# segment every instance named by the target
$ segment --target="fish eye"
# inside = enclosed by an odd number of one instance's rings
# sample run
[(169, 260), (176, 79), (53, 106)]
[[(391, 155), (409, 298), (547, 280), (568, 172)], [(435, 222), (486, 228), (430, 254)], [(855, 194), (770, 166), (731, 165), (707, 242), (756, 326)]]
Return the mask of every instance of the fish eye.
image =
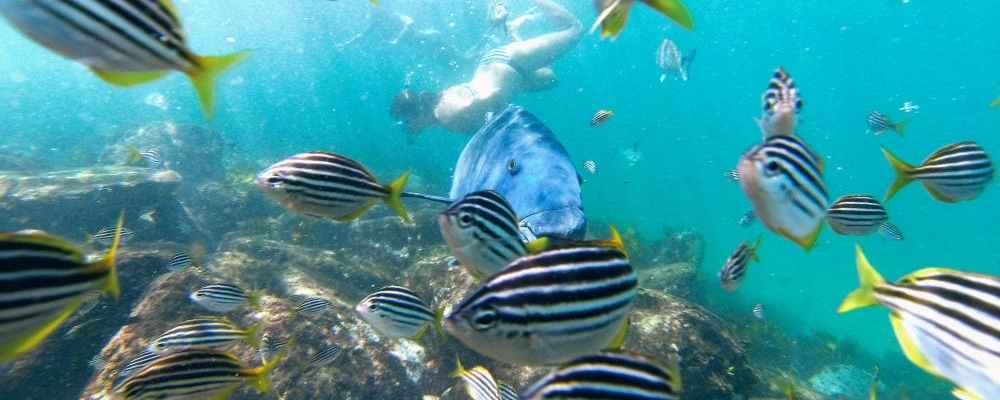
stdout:
[(507, 170), (511, 173), (516, 173), (518, 169), (518, 165), (515, 159), (510, 159), (507, 165)]
[(473, 216), (467, 212), (463, 212), (459, 214), (458, 219), (460, 226), (465, 227), (467, 227), (473, 223)]
[(379, 308), (378, 308), (377, 304), (373, 303), (371, 304), (370, 304), (368, 308), (370, 312), (374, 312), (378, 311)]
[(780, 169), (780, 168), (779, 164), (775, 161), (769, 161), (764, 165), (765, 171), (764, 171), (767, 176), (774, 176), (778, 174)]
[(472, 327), (478, 331), (483, 331), (494, 327), (497, 323), (497, 312), (492, 308), (485, 308), (476, 311), (472, 318)]

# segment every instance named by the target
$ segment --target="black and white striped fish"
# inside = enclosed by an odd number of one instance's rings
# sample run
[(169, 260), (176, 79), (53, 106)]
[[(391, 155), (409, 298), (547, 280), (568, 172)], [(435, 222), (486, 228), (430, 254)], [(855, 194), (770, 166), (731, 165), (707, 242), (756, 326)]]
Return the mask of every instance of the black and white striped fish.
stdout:
[(116, 86), (131, 86), (160, 79), (172, 70), (181, 72), (189, 76), (195, 88), (205, 114), (210, 117), (213, 113), (215, 80), (226, 69), (247, 57), (249, 53), (238, 53), (216, 57), (204, 57), (194, 54), (189, 48), (176, 10), (169, 0), (128, 0), (104, 1), (52, 0), (10, 0), (0, 2), (0, 13), (27, 37), (64, 57), (85, 65), (100, 78)]
[(258, 307), (260, 298), (260, 294), (256, 292), (248, 293), (236, 285), (221, 283), (206, 286), (193, 292), (189, 297), (193, 301), (209, 311), (223, 313), (234, 310), (245, 303), (254, 308)]
[(307, 363), (307, 368), (320, 368), (332, 364), (342, 353), (342, 348), (336, 345), (330, 345), (313, 354)]
[(506, 382), (498, 381), (498, 387), (500, 395), (500, 400), (519, 400), (520, 398), (515, 388)]
[[(104, 245), (109, 245), (114, 241), (116, 234), (116, 226), (107, 226), (102, 228), (92, 235), (92, 239)], [(135, 235), (135, 232), (123, 226), (120, 233), (120, 244), (124, 244)]]
[(939, 201), (950, 203), (975, 199), (982, 193), (994, 177), (994, 169), (992, 161), (983, 148), (973, 141), (965, 141), (945, 146), (935, 151), (917, 167), (904, 162), (883, 146), (882, 151), (896, 173), (896, 178), (888, 190), (884, 201), (888, 201), (902, 188), (912, 181), (920, 181), (931, 195)]
[(142, 151), (139, 156), (145, 161), (147, 166), (151, 168), (157, 169), (161, 167), (162, 161), (159, 152), (155, 149), (149, 149), (151, 150)]
[(632, 353), (606, 351), (576, 358), (564, 364), (534, 384), (523, 393), (520, 398), (525, 400), (598, 399), (637, 400), (675, 400), (681, 397), (682, 383), (677, 363), (663, 364), (643, 355)]
[(185, 252), (178, 252), (171, 257), (167, 264), (167, 269), (172, 272), (176, 272), (181, 271), (190, 267), (193, 263), (191, 258), (189, 254)]
[(501, 400), (501, 396), (499, 386), (493, 376), (485, 367), (480, 365), (467, 370), (462, 365), (460, 360), (456, 360), (457, 364), (456, 369), (450, 376), (454, 378), (459, 378), (463, 381), (466, 392), (471, 400)]
[(468, 347), (493, 359), (517, 365), (545, 365), (559, 363), (581, 355), (616, 346), (627, 326), (627, 317), (637, 292), (637, 276), (626, 255), (616, 248), (605, 246), (590, 246), (553, 249), (517, 259), (504, 269), (489, 278), (483, 286), (470, 294), (454, 308), (445, 321), (445, 329)]
[(258, 350), (258, 355), (263, 363), (275, 355), (280, 353), (283, 349), (291, 344), (292, 340), (286, 337), (278, 337), (270, 332), (266, 332), (262, 337), (260, 346)]
[(1000, 301), (1000, 276), (965, 272), (942, 268), (926, 268), (907, 275), (894, 284), (885, 281), (867, 260), (860, 246), (856, 246), (856, 258), (860, 287), (848, 295), (838, 309), (839, 314), (881, 303), (889, 309), (892, 326), (906, 356), (915, 364), (929, 373), (946, 378), (956, 385), (964, 395), (963, 399), (1000, 399)]
[(877, 230), (888, 239), (901, 240), (902, 235), (898, 228), (889, 222), (889, 216), (885, 209), (879, 201), (868, 195), (845, 195), (836, 200), (827, 211), (827, 221), (835, 232), (844, 235), (867, 235)]
[(98, 353), (88, 361), (88, 366), (96, 370), (102, 370), (107, 363), (106, 358), (100, 353)]
[(277, 163), (257, 175), (255, 182), (258, 188), (284, 208), (314, 217), (328, 217), (338, 221), (350, 221), (359, 217), (380, 200), (384, 201), (392, 209), (406, 222), (411, 221), (400, 201), (400, 196), (409, 176), (409, 172), (404, 173), (395, 181), (388, 185), (378, 183), (374, 175), (358, 162), (339, 155), (325, 152), (311, 152), (298, 154)]
[(78, 247), (67, 241), (37, 230), (30, 230), (8, 233), (0, 233), (0, 363), (11, 361), (33, 349), (65, 323), (94, 292), (107, 293), (118, 299), (120, 293), (115, 264), (115, 257), (120, 241), (120, 233), (123, 219), (120, 215), (110, 249), (105, 256), (95, 260), (89, 260)]
[(522, 240), (518, 225), (518, 219), (509, 203), (497, 192), (490, 190), (472, 192), (455, 202), (437, 218), (443, 235), (453, 254), (462, 266), (475, 276), (481, 278), (486, 277), (501, 270), (514, 260), (529, 253), (528, 247)]
[(823, 178), (823, 165), (821, 159), (797, 136), (774, 135), (767, 138), (764, 143), (753, 148), (742, 156), (738, 166), (741, 178), (740, 183), (745, 193), (752, 202), (755, 215), (771, 230), (797, 243), (808, 251), (815, 242), (825, 215), (829, 199)]
[(764, 308), (765, 307), (761, 304), (759, 303), (755, 305), (754, 306), (752, 310), (752, 315), (756, 318), (761, 320), (765, 319)]
[(319, 297), (311, 297), (302, 301), (295, 309), (296, 314), (305, 315), (316, 315), (324, 312), (329, 309), (332, 304), (329, 300)]
[(732, 169), (726, 173), (726, 175), (732, 182), (736, 182), (736, 183), (740, 182), (740, 173), (738, 169)]
[(398, 286), (386, 286), (363, 298), (354, 309), (380, 334), (393, 338), (404, 338), (419, 339), (431, 324), (437, 324), (439, 319), (438, 314), (433, 310), (414, 292), (404, 287)]
[(877, 136), (890, 130), (895, 132), (900, 136), (904, 135), (908, 121), (903, 121), (895, 123), (886, 116), (878, 111), (872, 111), (867, 117), (867, 122), (868, 132), (869, 132)]
[(151, 342), (148, 347), (151, 351), (161, 354), (172, 351), (201, 348), (225, 348), (241, 340), (246, 342), (254, 347), (258, 347), (259, 343), (256, 337), (257, 331), (261, 328), (259, 324), (243, 329), (238, 327), (228, 320), (222, 317), (207, 317), (187, 320), (168, 330)]
[(159, 354), (148, 349), (143, 349), (143, 351), (127, 361), (117, 375), (116, 379), (126, 378), (135, 372), (141, 370), (159, 357)]
[(731, 255), (727, 259), (723, 266), (719, 271), (718, 275), (722, 287), (731, 292), (736, 290), (744, 278), (749, 264), (751, 260), (760, 262), (757, 253), (762, 239), (758, 238), (752, 246), (746, 241), (741, 242)]
[(590, 125), (592, 127), (598, 127), (602, 125), (610, 118), (614, 115), (613, 111), (601, 109), (595, 113), (591, 120)]
[(587, 160), (583, 162), (583, 166), (586, 171), (592, 174), (596, 174), (598, 169), (597, 164), (595, 161), (591, 160)]
[(206, 398), (225, 399), (229, 393), (246, 383), (250, 383), (261, 393), (268, 392), (270, 385), (269, 374), (282, 358), (282, 354), (257, 368), (251, 368), (229, 353), (216, 350), (187, 350), (162, 355), (141, 370), (135, 373), (113, 388), (109, 398), (116, 400), (169, 399)]
[(756, 120), (763, 133), (765, 138), (775, 135), (792, 136), (796, 134), (797, 120), (798, 114), (801, 110), (803, 105), (794, 81), (784, 69), (779, 67), (774, 73), (769, 82), (768, 88), (762, 96), (762, 104), (763, 112), (761, 117)]

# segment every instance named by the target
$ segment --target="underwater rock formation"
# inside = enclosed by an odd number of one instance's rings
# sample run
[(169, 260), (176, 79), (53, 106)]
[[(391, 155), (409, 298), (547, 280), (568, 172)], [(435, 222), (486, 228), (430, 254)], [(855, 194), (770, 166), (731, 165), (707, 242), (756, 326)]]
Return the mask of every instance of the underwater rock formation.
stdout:
[(677, 263), (647, 267), (640, 266), (638, 273), (640, 287), (655, 290), (678, 297), (686, 299), (691, 299), (694, 294), (697, 274), (696, 268), (693, 264), (685, 262), (677, 262)]
[(163, 167), (175, 170), (185, 177), (186, 184), (192, 187), (207, 181), (222, 180), (225, 174), (223, 159), (226, 143), (219, 132), (198, 125), (180, 124), (168, 121), (161, 121), (147, 124), (124, 134), (118, 142), (110, 146), (101, 157), (101, 162), (105, 164), (123, 164), (129, 157), (129, 148), (141, 151), (156, 149), (160, 156)]
[(666, 232), (662, 238), (653, 242), (649, 247), (643, 251), (642, 256), (639, 260), (643, 264), (671, 264), (679, 262), (688, 262), (696, 267), (701, 265), (704, 253), (705, 241), (703, 237), (700, 233), (690, 230), (683, 229), (681, 230), (673, 230)]
[[(79, 238), (88, 233), (93, 233), (102, 227), (112, 225), (121, 211), (126, 210), (126, 226), (136, 232), (136, 239), (151, 238), (170, 238), (178, 234), (172, 230), (182, 225), (175, 217), (176, 193), (182, 177), (172, 170), (158, 170), (147, 168), (112, 166), (45, 172), (0, 172), (0, 231), (28, 229), (39, 229), (70, 238)], [(146, 221), (138, 221), (139, 216), (152, 212)]]

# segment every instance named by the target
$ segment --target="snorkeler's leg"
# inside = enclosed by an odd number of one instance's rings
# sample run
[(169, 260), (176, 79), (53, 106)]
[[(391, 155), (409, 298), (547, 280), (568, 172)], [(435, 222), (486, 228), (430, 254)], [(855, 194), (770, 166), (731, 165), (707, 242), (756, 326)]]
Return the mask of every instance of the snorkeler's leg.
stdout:
[(552, 67), (544, 67), (539, 69), (532, 71), (524, 76), (524, 90), (530, 92), (546, 90), (556, 86), (557, 82), (557, 78)]
[(581, 38), (583, 30), (582, 24), (574, 15), (564, 8), (551, 0), (535, 0), (539, 7), (545, 11), (548, 16), (568, 26), (562, 30), (542, 35), (529, 39), (509, 44), (505, 47), (511, 58), (511, 64), (524, 71), (533, 71), (547, 66), (574, 47)]

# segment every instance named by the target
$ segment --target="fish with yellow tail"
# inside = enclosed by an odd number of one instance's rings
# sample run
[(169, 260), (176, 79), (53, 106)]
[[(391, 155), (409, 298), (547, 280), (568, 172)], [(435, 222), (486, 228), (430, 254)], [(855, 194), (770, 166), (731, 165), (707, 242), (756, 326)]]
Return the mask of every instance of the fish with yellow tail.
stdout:
[[(590, 33), (594, 33), (600, 25), (602, 38), (616, 38), (624, 28), (630, 11), (636, 0), (594, 0), (594, 6), (598, 16), (591, 28)], [(692, 30), (694, 26), (693, 18), (684, 4), (679, 0), (639, 0), (643, 3), (672, 20), (685, 29)]]
[(1000, 334), (1000, 277), (943, 268), (930, 268), (922, 269), (905, 276), (895, 283), (889, 283), (871, 266), (860, 246), (856, 246), (856, 264), (861, 286), (846, 297), (838, 309), (838, 314), (878, 304), (888, 307), (893, 329), (904, 353), (912, 363), (932, 374), (947, 379), (958, 387), (954, 393), (961, 399), (1000, 399)]
[(32, 350), (56, 330), (95, 292), (108, 293), (117, 299), (120, 295), (115, 263), (115, 256), (120, 243), (124, 212), (119, 216), (110, 249), (104, 257), (91, 262), (76, 245), (38, 230), (28, 230), (9, 233), (0, 233), (0, 294), (0, 362), (10, 361)]
[(995, 173), (992, 161), (983, 148), (973, 141), (965, 141), (941, 147), (930, 155), (917, 167), (903, 161), (885, 147), (881, 148), (883, 153), (896, 173), (896, 178), (887, 191), (884, 201), (888, 201), (901, 189), (913, 181), (920, 181), (935, 200), (950, 203), (971, 200), (979, 196), (992, 181)]
[(793, 241), (807, 250), (814, 245), (825, 217), (829, 198), (823, 179), (823, 161), (797, 136), (775, 135), (767, 138), (764, 143), (753, 148), (743, 155), (738, 165), (741, 186), (753, 205), (753, 212), (770, 230)]
[(188, 399), (195, 395), (199, 398), (218, 400), (225, 400), (240, 387), (246, 383), (251, 383), (259, 393), (267, 393), (270, 388), (269, 374), (284, 357), (285, 350), (259, 367), (250, 367), (230, 353), (217, 350), (187, 350), (162, 355), (112, 388), (106, 399), (117, 400)]
[(242, 52), (220, 56), (199, 56), (190, 49), (178, 13), (170, 0), (79, 1), (71, 0), (9, 0), (0, 2), (0, 13), (28, 38), (66, 58), (83, 64), (101, 79), (115, 86), (132, 86), (158, 80), (172, 71), (182, 72), (191, 79), (206, 117), (211, 118), (215, 107), (215, 84), (218, 77), (227, 69), (248, 57), (250, 53)]
[(752, 245), (746, 241), (741, 242), (728, 258), (721, 269), (718, 274), (721, 286), (727, 291), (732, 292), (736, 290), (744, 278), (751, 261), (759, 261), (757, 253), (763, 238), (759, 237)]
[(613, 399), (620, 400), (680, 400), (683, 388), (679, 368), (676, 362), (665, 364), (641, 354), (624, 352), (605, 351), (598, 353), (578, 357), (560, 366), (527, 389), (519, 398), (527, 400)]
[(270, 198), (286, 209), (315, 217), (326, 217), (343, 222), (354, 220), (360, 217), (379, 201), (383, 201), (398, 214), (404, 222), (410, 222), (410, 218), (403, 207), (400, 199), (409, 176), (409, 171), (404, 173), (392, 183), (385, 185), (379, 183), (371, 172), (358, 162), (340, 155), (326, 152), (315, 151), (295, 155), (273, 165), (256, 176), (255, 185)]
[(470, 369), (465, 369), (462, 364), (460, 359), (456, 358), (456, 370), (449, 375), (454, 378), (460, 378), (463, 382), (468, 396), (473, 400), (501, 400), (501, 394), (499, 386), (489, 370), (482, 366), (476, 366)]

